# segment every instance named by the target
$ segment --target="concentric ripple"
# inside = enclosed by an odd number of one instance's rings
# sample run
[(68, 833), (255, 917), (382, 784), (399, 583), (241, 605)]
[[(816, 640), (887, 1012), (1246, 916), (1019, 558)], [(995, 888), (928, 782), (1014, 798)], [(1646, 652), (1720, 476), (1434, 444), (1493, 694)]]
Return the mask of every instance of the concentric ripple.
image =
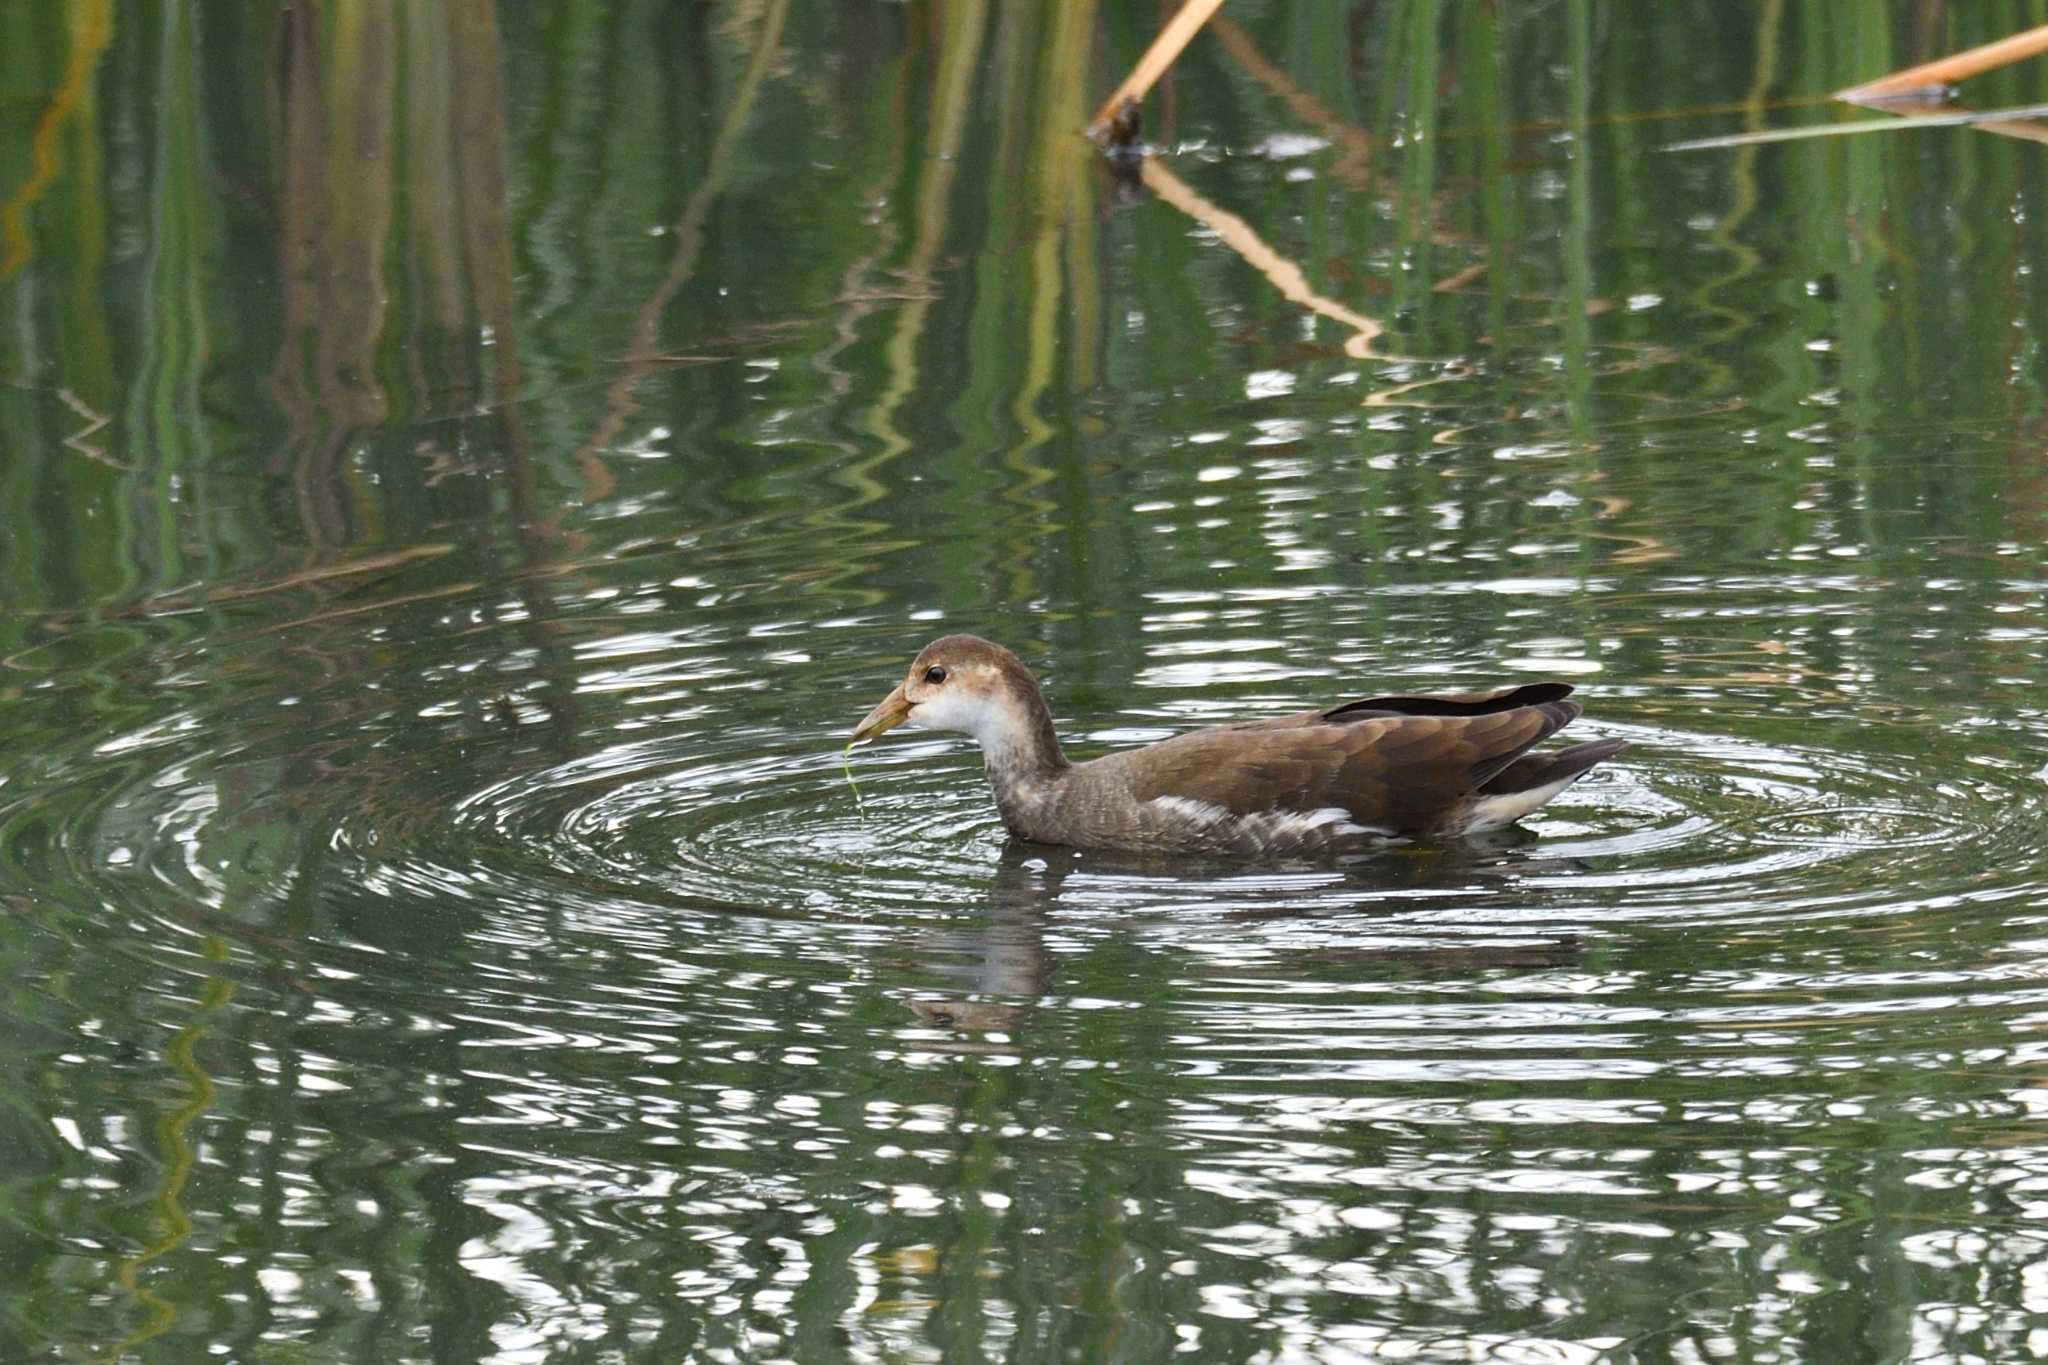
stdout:
[(1603, 913), (1629, 918), (1768, 920), (1812, 914), (1897, 914), (1974, 897), (2025, 898), (2042, 885), (2036, 854), (2048, 829), (2048, 792), (2019, 764), (2001, 755), (1877, 758), (1906, 751), (1913, 737), (1874, 723), (1857, 731), (1866, 746), (1854, 751), (1750, 742), (1689, 731), (1613, 728), (1636, 741), (1621, 770), (1626, 776), (1611, 811), (1639, 824), (1610, 833), (1562, 831), (1545, 845), (1552, 855), (1595, 863), (1574, 879), (1583, 894), (1615, 897)]
[[(531, 877), (605, 885), (624, 895), (732, 909), (853, 917), (944, 908), (944, 887), (968, 896), (1002, 839), (999, 824), (970, 786), (933, 781), (923, 785), (878, 782), (879, 769), (863, 761), (853, 780), (879, 790), (857, 792), (831, 735), (791, 737), (766, 728), (719, 735), (723, 753), (679, 752), (674, 741), (638, 742), (512, 776), (461, 796), (432, 827), (420, 831), (415, 856), (480, 850)], [(361, 831), (344, 829), (342, 843), (362, 847)]]
[[(294, 869), (263, 861), (283, 851), (247, 832), (280, 818), (321, 833), (324, 875), (380, 896), (500, 895), (531, 904), (556, 897), (826, 920), (943, 916), (984, 904), (1007, 845), (972, 746), (955, 738), (898, 734), (844, 756), (839, 733), (777, 724), (757, 698), (717, 726), (694, 706), (673, 729), (633, 720), (609, 740), (601, 728), (543, 745), (519, 728), (487, 740), (341, 709), (323, 726), (315, 706), (261, 725), (184, 707), (47, 761), (59, 769), (9, 821), (9, 854), (41, 870), (52, 894), (146, 879), (212, 905), (282, 892)], [(1702, 730), (1583, 722), (1577, 730), (1629, 738), (1631, 748), (1491, 845), (1399, 845), (1339, 864), (1165, 863), (1102, 855), (1041, 859), (1043, 898), (1075, 910), (1265, 917), (1423, 914), (1431, 923), (1589, 929), (1626, 921), (1705, 922), (1900, 914), (1931, 905), (2031, 897), (2039, 888), (2048, 803), (2027, 758), (1993, 751), (1928, 755), (1909, 726), (1862, 725), (1853, 748), (1770, 743)], [(852, 716), (872, 680), (853, 668), (835, 710)], [(1074, 741), (1076, 756), (1114, 746)]]

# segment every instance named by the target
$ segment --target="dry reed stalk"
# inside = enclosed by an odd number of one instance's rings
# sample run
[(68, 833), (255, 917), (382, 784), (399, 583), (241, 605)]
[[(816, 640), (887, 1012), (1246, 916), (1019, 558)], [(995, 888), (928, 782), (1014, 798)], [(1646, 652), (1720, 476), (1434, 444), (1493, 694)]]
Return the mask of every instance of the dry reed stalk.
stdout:
[(1660, 150), (1668, 152), (1703, 150), (1921, 128), (1946, 127), (1972, 127), (2010, 134), (2025, 121), (2048, 117), (2048, 104), (2036, 104), (1982, 111), (1956, 110), (1953, 106), (1936, 102), (1926, 106), (1944, 111), (1925, 115), (1914, 111), (1920, 106), (1910, 102), (1888, 101), (1882, 106), (1892, 117), (1806, 127), (1771, 129), (1754, 132), (1693, 139), (1666, 144)]
[(2026, 117), (2001, 117), (2009, 111), (1972, 111), (1966, 118), (1958, 118), (1953, 105), (1932, 97), (1919, 99), (1909, 98), (1886, 99), (1881, 107), (1900, 119), (1928, 118), (1960, 123), (1975, 130), (2018, 139), (2048, 143), (2048, 124), (2041, 120), (2048, 114), (2048, 107), (2034, 106), (2018, 111)]
[(1219, 43), (1248, 75), (1284, 102), (1296, 120), (1319, 128), (1343, 153), (1331, 166), (1330, 175), (1355, 187), (1364, 185), (1369, 177), (1374, 148), (1369, 134), (1343, 118), (1260, 51), (1248, 32), (1242, 26), (1226, 18), (1218, 18), (1212, 29)]
[(2048, 24), (1938, 60), (1911, 67), (1834, 94), (1836, 99), (1859, 104), (1870, 104), (1926, 92), (1931, 88), (1955, 84), (1979, 74), (2009, 65), (2048, 51)]
[(1089, 134), (1101, 141), (1112, 119), (1127, 100), (1140, 101), (1172, 64), (1205, 23), (1221, 8), (1224, 0), (1185, 0), (1183, 6), (1166, 25), (1124, 81), (1102, 104), (1089, 125)]
[(1284, 298), (1352, 330), (1343, 347), (1345, 354), (1357, 360), (1397, 360), (1406, 358), (1380, 353), (1374, 345), (1386, 330), (1382, 323), (1312, 289), (1302, 268), (1267, 244), (1245, 220), (1200, 195), (1155, 159), (1147, 159), (1142, 168), (1143, 183), (1160, 199), (1212, 231), (1228, 247), (1267, 278)]

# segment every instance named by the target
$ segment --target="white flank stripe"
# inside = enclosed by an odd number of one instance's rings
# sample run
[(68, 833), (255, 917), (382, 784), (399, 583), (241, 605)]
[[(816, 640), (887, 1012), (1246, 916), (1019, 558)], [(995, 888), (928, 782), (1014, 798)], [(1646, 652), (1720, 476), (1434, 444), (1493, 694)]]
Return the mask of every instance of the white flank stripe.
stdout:
[(1459, 832), (1466, 834), (1482, 833), (1510, 824), (1537, 809), (1556, 796), (1582, 773), (1551, 783), (1517, 792), (1484, 798), (1474, 803), (1470, 815)]

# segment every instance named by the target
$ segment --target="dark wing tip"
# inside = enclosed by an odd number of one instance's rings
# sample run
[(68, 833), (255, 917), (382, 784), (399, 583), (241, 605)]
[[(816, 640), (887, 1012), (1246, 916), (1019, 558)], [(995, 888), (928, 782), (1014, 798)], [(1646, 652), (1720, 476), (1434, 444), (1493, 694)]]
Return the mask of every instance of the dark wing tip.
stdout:
[(1382, 716), (1430, 716), (1463, 717), (1488, 715), (1557, 703), (1573, 692), (1572, 684), (1547, 682), (1525, 685), (1499, 692), (1417, 696), (1380, 696), (1345, 703), (1320, 713), (1321, 722), (1339, 724)]
[(1554, 782), (1571, 780), (1629, 747), (1629, 740), (1610, 738), (1582, 743), (1560, 750), (1539, 754), (1525, 753), (1493, 777), (1481, 790), (1490, 795), (1502, 795), (1549, 785)]
[(1546, 700), (1530, 706), (1514, 708), (1516, 715), (1532, 714), (1540, 718), (1537, 723), (1515, 733), (1507, 747), (1474, 765), (1470, 771), (1470, 779), (1475, 786), (1482, 788), (1512, 765), (1532, 747), (1568, 725), (1582, 714), (1584, 708), (1578, 703), (1565, 700)]

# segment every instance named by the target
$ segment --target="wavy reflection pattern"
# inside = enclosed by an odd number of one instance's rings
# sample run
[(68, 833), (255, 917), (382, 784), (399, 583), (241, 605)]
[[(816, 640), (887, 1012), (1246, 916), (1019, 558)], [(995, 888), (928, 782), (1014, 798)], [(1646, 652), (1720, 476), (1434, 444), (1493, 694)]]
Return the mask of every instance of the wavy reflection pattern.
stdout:
[[(1874, 1244), (1962, 1302), (1983, 1277), (2034, 1303), (2042, 1048), (2029, 1037), (2048, 1005), (2034, 906), (2043, 901), (2040, 739), (1925, 713), (1777, 742), (1663, 722), (1615, 688), (1581, 726), (1635, 743), (1514, 836), (1484, 847), (1399, 846), (1343, 865), (1168, 865), (1010, 845), (964, 743), (910, 733), (856, 754), (864, 815), (842, 772), (837, 733), (897, 667), (898, 632), (859, 626), (793, 666), (772, 641), (631, 627), (607, 616), (571, 647), (580, 739), (564, 746), (550, 721), (563, 707), (520, 646), (497, 655), (498, 701), (477, 701), (477, 659), (190, 700), (40, 757), (47, 779), (0, 808), (0, 847), (54, 941), (20, 979), (56, 1032), (29, 1047), (61, 1094), (45, 1189), (89, 1261), (180, 1211), (192, 1254), (238, 1249), (202, 1276), (171, 1253), (97, 1292), (120, 1322), (218, 1290), (225, 1338), (341, 1320), (365, 1352), (442, 1302), (465, 1304), (478, 1352), (531, 1360), (626, 1339), (683, 1354), (761, 1348), (881, 1359), (970, 1339), (1041, 1357), (1086, 1322), (1123, 1322), (1143, 1350), (1406, 1350), (1432, 1330), (1529, 1358), (1592, 1359), (1617, 1348), (1578, 1306), (1635, 1301), (1634, 1330), (1715, 1343), (1721, 1322), (1812, 1330), (1829, 1287)], [(1292, 707), (1335, 684), (1285, 666), (1319, 596), (1268, 604), (1266, 638), (1208, 643), (1174, 603), (1127, 714), (1072, 747), (1137, 741), (1229, 709)], [(151, 1150), (149, 1112), (89, 1099), (91, 1075), (191, 1114), (195, 1073), (209, 1085), (202, 1144), (174, 1196), (132, 1175)], [(1751, 1298), (1755, 1259), (1796, 1251), (1809, 1267)], [(790, 695), (748, 682), (798, 666), (810, 726), (789, 727)], [(204, 1071), (165, 1067), (167, 1027)], [(1979, 1324), (1986, 1339), (2023, 1340), (2019, 1317)], [(175, 652), (145, 654), (168, 680), (188, 665)], [(1251, 690), (1234, 708), (1184, 696)], [(83, 954), (126, 964), (95, 981)]]

